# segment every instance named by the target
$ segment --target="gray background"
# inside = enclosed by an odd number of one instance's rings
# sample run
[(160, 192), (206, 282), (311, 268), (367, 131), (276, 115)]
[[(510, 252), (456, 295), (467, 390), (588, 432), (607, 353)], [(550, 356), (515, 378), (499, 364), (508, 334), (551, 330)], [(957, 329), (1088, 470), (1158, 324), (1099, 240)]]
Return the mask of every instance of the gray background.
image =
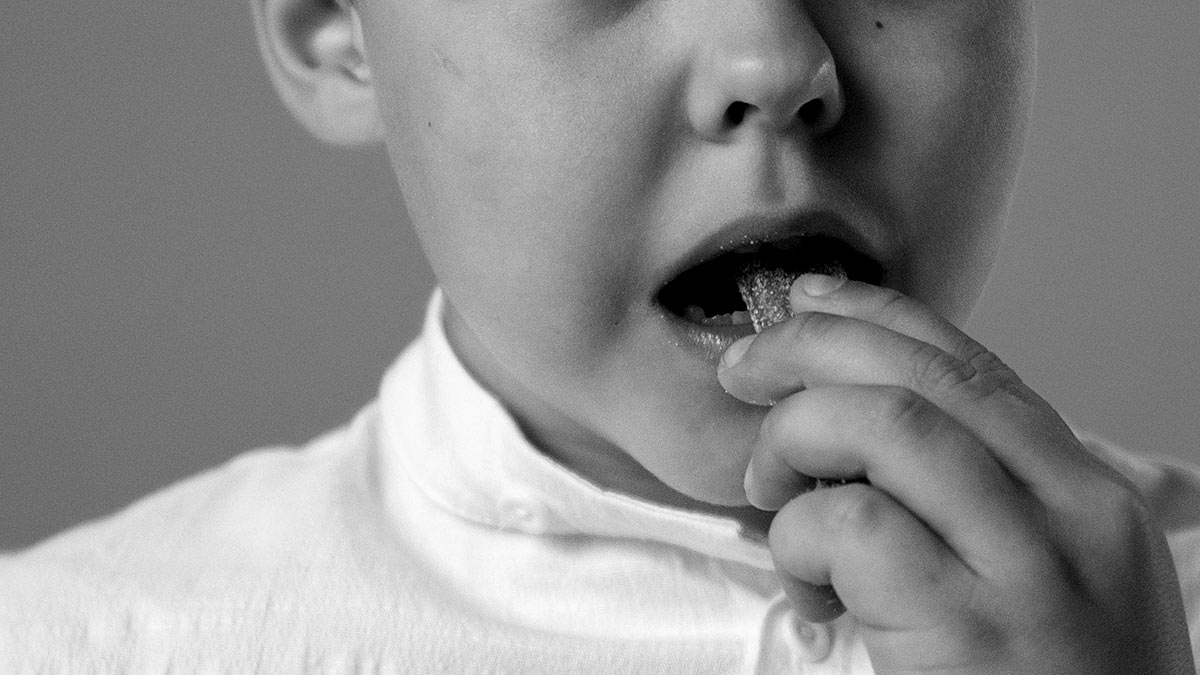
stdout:
[[(344, 421), (373, 396), (380, 373), (415, 332), (432, 279), (408, 227), (382, 151), (328, 149), (307, 138), (276, 101), (258, 61), (247, 8), (241, 3), (137, 3), (99, 0), (75, 3), (14, 3), (0, 29), (0, 548), (24, 545), (75, 522), (104, 514), (149, 491), (260, 444), (297, 443)], [(1095, 3), (1048, 0), (1041, 6), (1041, 71), (1034, 125), (1009, 235), (970, 331), (1009, 361), (1070, 420), (1140, 450), (1200, 461), (1200, 285), (1196, 271), (1200, 239), (1200, 5), (1194, 0)]]

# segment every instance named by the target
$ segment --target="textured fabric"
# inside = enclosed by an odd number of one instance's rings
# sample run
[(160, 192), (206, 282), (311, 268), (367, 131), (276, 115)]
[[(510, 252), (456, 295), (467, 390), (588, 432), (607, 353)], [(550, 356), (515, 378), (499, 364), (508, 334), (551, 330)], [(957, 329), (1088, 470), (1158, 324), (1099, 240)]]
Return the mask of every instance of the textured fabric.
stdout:
[[(797, 621), (780, 592), (764, 544), (730, 520), (665, 507), (604, 491), (550, 461), (527, 443), (498, 403), (473, 381), (454, 357), (440, 328), (440, 301), (434, 296), (422, 337), (408, 348), (384, 378), (379, 397), (346, 426), (297, 449), (260, 449), (148, 497), (109, 518), (80, 526), (23, 552), (0, 557), (0, 672), (157, 672), (654, 673), (871, 673), (868, 660), (848, 617), (826, 626)], [(1200, 473), (1134, 457), (1092, 442), (1090, 446), (1144, 490), (1168, 530), (1195, 639), (1200, 586)]]

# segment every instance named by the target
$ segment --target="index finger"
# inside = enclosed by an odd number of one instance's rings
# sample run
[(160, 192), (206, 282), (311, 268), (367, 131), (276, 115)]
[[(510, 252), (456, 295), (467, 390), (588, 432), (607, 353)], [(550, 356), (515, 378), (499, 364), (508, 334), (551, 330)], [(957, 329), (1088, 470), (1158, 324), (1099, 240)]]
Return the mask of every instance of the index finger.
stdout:
[(790, 288), (789, 300), (792, 313), (815, 311), (857, 319), (882, 326), (896, 332), (932, 345), (966, 363), (971, 363), (989, 353), (987, 349), (962, 331), (958, 327), (926, 305), (894, 289), (818, 274), (806, 274), (799, 277)]
[(992, 353), (924, 305), (895, 291), (850, 281), (822, 295), (805, 293), (804, 284), (813, 277), (800, 277), (791, 290), (793, 308), (803, 308), (795, 317), (736, 343), (724, 355), (717, 377), (727, 392), (747, 402), (776, 403), (805, 388), (824, 385), (887, 385), (909, 389), (941, 408), (976, 434), (1009, 471), (1031, 486), (1044, 486), (1049, 494), (1062, 494), (1062, 476), (1076, 476), (1093, 466), (1067, 426), (1044, 400), (1023, 384), (1014, 372)]

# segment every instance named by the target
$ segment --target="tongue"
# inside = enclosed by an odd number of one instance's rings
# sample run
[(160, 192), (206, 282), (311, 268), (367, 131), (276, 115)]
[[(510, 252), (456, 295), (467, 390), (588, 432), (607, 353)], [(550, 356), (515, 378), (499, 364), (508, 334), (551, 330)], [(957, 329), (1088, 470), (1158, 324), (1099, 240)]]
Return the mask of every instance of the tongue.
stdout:
[(789, 299), (791, 285), (801, 274), (813, 272), (846, 278), (846, 273), (842, 265), (836, 261), (827, 263), (804, 270), (787, 269), (776, 266), (768, 266), (756, 261), (748, 264), (738, 276), (737, 282), (740, 292), (749, 312), (752, 324), (757, 333), (772, 325), (792, 317)]

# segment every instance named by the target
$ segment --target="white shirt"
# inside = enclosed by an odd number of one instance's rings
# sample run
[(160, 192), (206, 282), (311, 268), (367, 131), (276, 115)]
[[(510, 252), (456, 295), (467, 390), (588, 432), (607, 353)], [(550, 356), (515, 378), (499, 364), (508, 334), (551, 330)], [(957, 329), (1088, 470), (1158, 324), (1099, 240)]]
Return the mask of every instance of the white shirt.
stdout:
[[(0, 672), (230, 672), (579, 673), (871, 673), (869, 662), (849, 616), (826, 626), (797, 621), (780, 591), (765, 545), (732, 520), (675, 509), (600, 489), (543, 456), (527, 442), (501, 406), (471, 378), (454, 356), (441, 329), (440, 297), (434, 294), (422, 336), (408, 348), (383, 379), (379, 397), (346, 426), (297, 449), (261, 449), (149, 496), (111, 517), (78, 527), (19, 554), (0, 557)], [(1200, 601), (1200, 473), (1089, 445), (1141, 487), (1162, 519), (1179, 569), (1195, 649)]]

